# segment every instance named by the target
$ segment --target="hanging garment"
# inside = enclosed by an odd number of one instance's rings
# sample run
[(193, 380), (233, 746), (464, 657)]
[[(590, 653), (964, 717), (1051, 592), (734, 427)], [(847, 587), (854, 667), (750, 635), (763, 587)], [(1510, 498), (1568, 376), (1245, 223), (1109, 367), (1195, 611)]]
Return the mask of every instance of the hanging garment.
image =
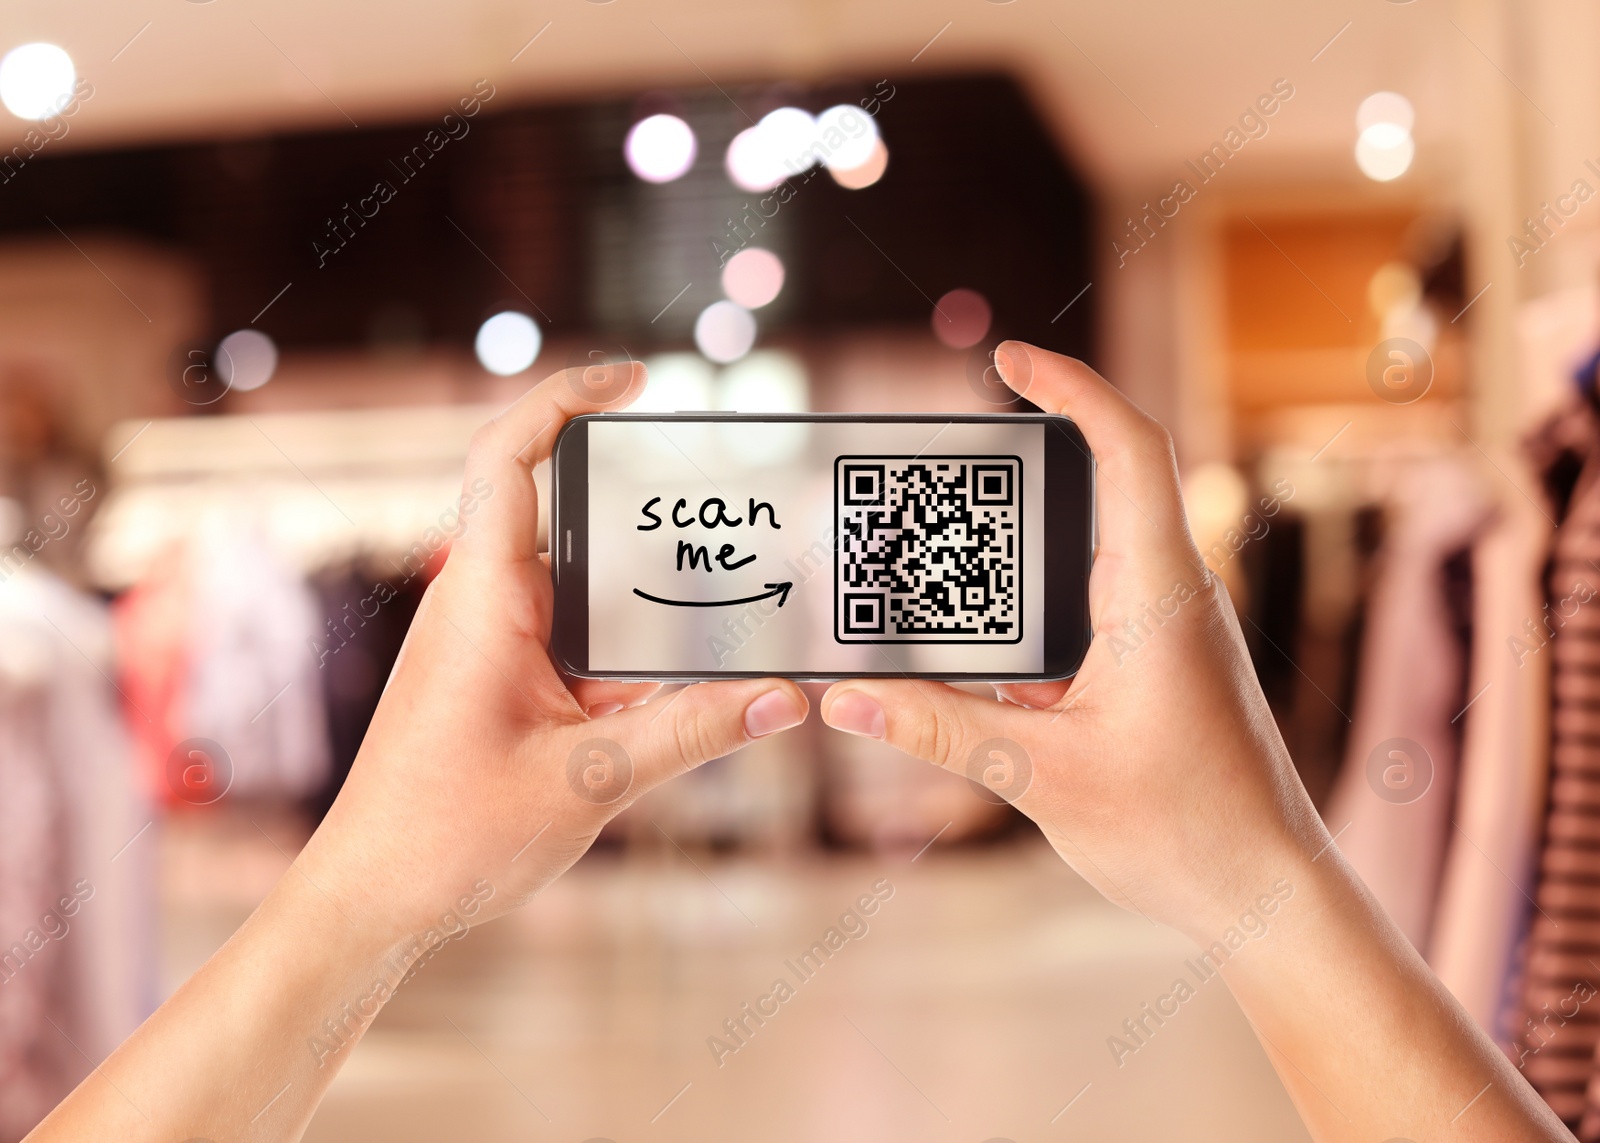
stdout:
[(0, 1013), (0, 1139), (19, 1140), (49, 1109), (54, 1096), (73, 1076), (70, 1045), (50, 1026), (49, 1019), (63, 1019), (68, 1002), (65, 962), (48, 931), (56, 925), (43, 919), (52, 911), (59, 888), (67, 884), (68, 859), (61, 823), (62, 801), (49, 742), (48, 699), (54, 656), (45, 634), (13, 622), (0, 625), (0, 811)]
[(1549, 796), (1522, 985), (1521, 1018), (1514, 1032), (1515, 1059), (1525, 1075), (1561, 1118), (1575, 1124), (1583, 1111), (1600, 1029), (1600, 1007), (1586, 1002), (1600, 987), (1600, 851), (1595, 840), (1595, 820), (1600, 808), (1600, 566), (1600, 453), (1591, 448), (1560, 529), (1555, 534), (1548, 586), (1549, 606), (1519, 628), (1507, 654), (1522, 667), (1534, 660), (1550, 661)]
[(1553, 521), (1561, 519), (1595, 438), (1591, 415), (1580, 402), (1568, 407), (1530, 437), (1525, 454), (1501, 460), (1501, 467), (1518, 492), (1504, 494), (1492, 524), (1474, 549), (1474, 639), (1469, 694), (1475, 696), (1466, 714), (1461, 787), (1429, 960), (1435, 971), (1471, 1016), (1516, 1058), (1512, 1044), (1522, 1023), (1522, 971), (1514, 972), (1530, 915), (1548, 783), (1551, 656), (1547, 648), (1531, 650), (1514, 640), (1527, 640), (1527, 624), (1542, 628), (1545, 604), (1544, 568), (1549, 556)]
[(1482, 524), (1486, 509), (1472, 475), (1452, 460), (1434, 460), (1409, 464), (1398, 473), (1388, 498), (1389, 521), (1368, 606), (1358, 692), (1345, 759), (1325, 818), (1343, 854), (1411, 942), (1422, 952), (1427, 948), (1449, 836), (1456, 780), (1458, 744), (1454, 722), (1462, 707), (1466, 664), (1447, 585), (1447, 564)]
[(331, 755), (330, 771), (324, 787), (313, 797), (313, 808), (319, 818), (331, 805), (350, 770), (427, 586), (421, 574), (399, 582), (375, 579), (346, 566), (319, 573), (314, 582), (324, 620), (323, 637), (318, 640), (317, 658), (326, 712)]
[(318, 662), (312, 646), (322, 624), (321, 606), (308, 584), (273, 553), (254, 530), (211, 518), (200, 530), (192, 551), (189, 669), (183, 701), (185, 736), (208, 739), (222, 746), (231, 763), (233, 796), (263, 795), (303, 799), (323, 787), (329, 770), (329, 747)]
[(191, 613), (187, 552), (177, 544), (157, 558), (143, 581), (116, 599), (112, 609), (117, 647), (117, 681), (128, 730), (134, 746), (137, 768), (149, 796), (159, 803), (170, 804), (180, 799), (167, 774), (168, 761), (178, 743), (185, 737), (183, 700), (189, 668), (189, 641)]
[(18, 1139), (155, 1009), (157, 989), (154, 821), (131, 761), (112, 686), (112, 630), (103, 606), (32, 566), (0, 584), (0, 825), (0, 1077), (0, 1139)]

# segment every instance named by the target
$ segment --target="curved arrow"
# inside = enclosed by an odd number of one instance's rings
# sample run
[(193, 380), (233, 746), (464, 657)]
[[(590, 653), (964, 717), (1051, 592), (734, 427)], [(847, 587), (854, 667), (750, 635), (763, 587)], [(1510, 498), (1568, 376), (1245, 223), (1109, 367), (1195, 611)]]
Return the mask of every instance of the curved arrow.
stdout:
[(777, 583), (768, 583), (763, 585), (771, 590), (753, 596), (721, 601), (684, 601), (665, 599), (646, 593), (639, 589), (633, 589), (633, 593), (649, 601), (671, 606), (690, 607), (718, 607), (751, 603), (774, 596), (778, 596), (778, 608), (783, 606), (793, 585), (792, 581)]

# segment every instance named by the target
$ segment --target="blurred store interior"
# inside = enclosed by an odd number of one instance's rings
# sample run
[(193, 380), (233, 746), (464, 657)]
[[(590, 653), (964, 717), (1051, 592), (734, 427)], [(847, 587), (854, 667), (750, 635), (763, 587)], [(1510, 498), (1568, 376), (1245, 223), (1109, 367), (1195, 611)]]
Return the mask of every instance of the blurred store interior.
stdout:
[[(1600, 858), (1585, 832), (1600, 807), (1600, 694), (1584, 665), (1600, 552), (1566, 519), (1600, 510), (1596, 380), (1600, 325), (1600, 10), (1575, 0), (1063, 5), (1032, 0), (737, 5), (696, 0), (425, 3), (25, 0), (0, 18), (0, 355), (0, 1140), (17, 1139), (237, 927), (288, 865), (339, 789), (426, 583), (449, 555), (441, 534), (473, 428), (550, 371), (630, 355), (652, 367), (645, 408), (758, 411), (1020, 411), (993, 377), (992, 347), (1014, 337), (1089, 360), (1173, 431), (1196, 541), (1229, 589), (1284, 738), (1337, 843), (1448, 984), (1583, 1138), (1600, 1138), (1595, 1016), (1566, 1012), (1600, 955)], [(1282, 1140), (1306, 1137), (1282, 1088), (1226, 990), (1206, 990), (1130, 1057), (1107, 1045), (1193, 954), (1187, 941), (1098, 899), (1015, 812), (960, 779), (813, 720), (658, 790), (619, 818), (571, 874), (520, 913), (452, 942), (380, 1017), (312, 1123), (308, 1139)], [(707, 1051), (725, 1018), (868, 886), (887, 878), (895, 894), (825, 979), (731, 1057)]]

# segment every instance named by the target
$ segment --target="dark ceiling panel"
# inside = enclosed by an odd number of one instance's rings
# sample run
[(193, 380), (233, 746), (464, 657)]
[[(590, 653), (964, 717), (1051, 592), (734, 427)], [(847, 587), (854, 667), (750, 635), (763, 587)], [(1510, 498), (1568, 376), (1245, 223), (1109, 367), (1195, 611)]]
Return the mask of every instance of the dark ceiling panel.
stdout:
[[(292, 281), (261, 324), (286, 347), (351, 346), (378, 341), (469, 341), (482, 318), (507, 306), (531, 312), (553, 333), (598, 332), (644, 348), (686, 344), (695, 312), (718, 295), (719, 249), (729, 248), (730, 221), (772, 214), (749, 241), (778, 251), (790, 273), (781, 301), (760, 314), (764, 330), (798, 332), (929, 323), (933, 300), (958, 285), (977, 289), (994, 305), (996, 334), (1018, 336), (1081, 355), (1092, 354), (1093, 294), (1061, 313), (1091, 278), (1091, 200), (1016, 84), (1002, 76), (847, 84), (788, 95), (814, 112), (834, 103), (878, 100), (877, 122), (892, 156), (884, 179), (863, 191), (842, 190), (820, 167), (793, 179), (780, 207), (737, 190), (720, 170), (726, 140), (765, 110), (762, 87), (698, 90), (655, 97), (693, 122), (703, 144), (694, 170), (676, 183), (653, 187), (632, 177), (622, 159), (621, 141), (643, 102), (525, 106), (485, 103), (479, 114), (383, 128), (306, 133), (234, 142), (41, 157), (0, 187), (0, 233), (56, 236), (52, 221), (71, 234), (124, 233), (176, 247), (196, 259), (208, 274), (216, 335), (247, 324)], [(685, 282), (682, 301), (652, 320)]]

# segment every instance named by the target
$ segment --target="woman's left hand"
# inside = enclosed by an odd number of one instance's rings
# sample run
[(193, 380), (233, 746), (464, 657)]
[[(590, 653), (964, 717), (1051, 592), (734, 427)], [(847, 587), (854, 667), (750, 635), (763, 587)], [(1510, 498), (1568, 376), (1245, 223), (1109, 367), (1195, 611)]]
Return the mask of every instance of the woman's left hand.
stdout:
[[(644, 366), (625, 364), (554, 374), (478, 432), (471, 443), (461, 504), (462, 529), (439, 576), (428, 589), (349, 778), (333, 808), (297, 863), (309, 879), (333, 897), (353, 921), (394, 942), (481, 922), (525, 901), (572, 864), (589, 847), (604, 824), (654, 785), (761, 737), (794, 726), (807, 716), (807, 699), (794, 683), (773, 678), (698, 684), (646, 706), (657, 685), (569, 679), (560, 672), (548, 653), (553, 604), (551, 574), (537, 547), (538, 505), (532, 466), (549, 457), (558, 430), (573, 415), (623, 407), (644, 388)], [(618, 395), (603, 403), (586, 398), (586, 390)]]

